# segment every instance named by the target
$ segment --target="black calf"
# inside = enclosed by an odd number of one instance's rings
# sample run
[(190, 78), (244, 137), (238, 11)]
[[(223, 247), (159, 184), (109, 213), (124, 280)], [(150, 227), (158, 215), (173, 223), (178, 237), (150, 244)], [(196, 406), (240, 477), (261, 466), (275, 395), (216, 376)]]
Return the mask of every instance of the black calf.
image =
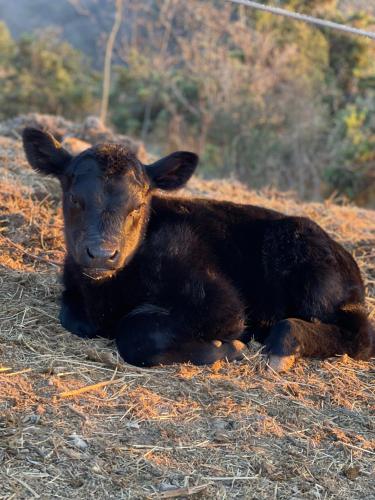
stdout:
[(364, 309), (364, 289), (358, 268), (352, 257), (317, 225), (308, 219), (288, 216), (258, 207), (206, 200), (193, 200), (165, 197), (155, 194), (154, 189), (173, 190), (185, 184), (195, 169), (198, 159), (193, 153), (177, 152), (149, 166), (144, 165), (131, 153), (121, 146), (108, 144), (96, 146), (73, 158), (47, 133), (27, 128), (24, 133), (24, 148), (30, 164), (37, 170), (57, 177), (62, 185), (67, 255), (64, 270), (64, 290), (60, 317), (62, 325), (76, 335), (90, 337), (98, 335), (115, 338), (121, 356), (130, 363), (143, 366), (189, 361), (196, 364), (212, 363), (219, 359), (238, 359), (247, 341), (253, 336), (264, 344), (272, 367), (279, 370), (287, 369), (298, 356), (325, 357), (343, 353), (366, 359), (375, 354), (375, 334)]

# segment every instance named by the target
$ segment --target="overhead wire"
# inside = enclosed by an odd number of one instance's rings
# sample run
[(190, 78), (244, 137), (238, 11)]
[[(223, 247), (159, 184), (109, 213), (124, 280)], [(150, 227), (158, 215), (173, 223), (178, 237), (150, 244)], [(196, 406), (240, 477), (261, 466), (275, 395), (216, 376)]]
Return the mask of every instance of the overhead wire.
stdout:
[(299, 21), (323, 27), (337, 30), (348, 33), (365, 37), (375, 40), (375, 31), (369, 31), (339, 23), (296, 12), (289, 10), (248, 0), (226, 0), (232, 3), (246, 6), (254, 9)]

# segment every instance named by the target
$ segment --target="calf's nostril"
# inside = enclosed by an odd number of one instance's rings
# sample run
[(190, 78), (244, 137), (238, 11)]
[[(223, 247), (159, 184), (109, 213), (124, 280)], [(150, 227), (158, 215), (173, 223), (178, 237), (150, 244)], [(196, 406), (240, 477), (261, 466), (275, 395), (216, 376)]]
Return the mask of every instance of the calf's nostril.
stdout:
[(113, 262), (118, 258), (119, 252), (117, 249), (115, 251), (101, 247), (102, 248), (95, 248), (93, 251), (92, 247), (87, 247), (86, 249), (87, 255), (88, 255), (90, 259), (94, 260), (97, 262), (103, 262), (103, 265), (106, 261)]
[(87, 251), (88, 256), (92, 259), (96, 258), (95, 257), (92, 253), (88, 247), (87, 247), (86, 251)]
[(119, 250), (115, 250), (111, 256), (109, 258), (110, 261), (114, 261), (117, 257), (119, 252), (117, 251)]

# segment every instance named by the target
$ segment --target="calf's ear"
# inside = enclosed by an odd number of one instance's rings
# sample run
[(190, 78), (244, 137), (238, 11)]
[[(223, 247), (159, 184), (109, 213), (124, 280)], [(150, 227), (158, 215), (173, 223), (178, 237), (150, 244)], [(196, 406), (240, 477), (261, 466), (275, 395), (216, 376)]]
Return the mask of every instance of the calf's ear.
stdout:
[(72, 157), (53, 136), (53, 135), (48, 132), (33, 128), (25, 128), (23, 132), (23, 145), (26, 156), (29, 163), (32, 167), (35, 170), (46, 175), (51, 175), (60, 176), (64, 173), (64, 169), (70, 161)]
[(199, 159), (197, 155), (191, 152), (179, 151), (167, 156), (146, 167), (147, 173), (152, 183), (152, 186), (159, 189), (168, 190), (175, 190), (185, 185), (196, 169)]

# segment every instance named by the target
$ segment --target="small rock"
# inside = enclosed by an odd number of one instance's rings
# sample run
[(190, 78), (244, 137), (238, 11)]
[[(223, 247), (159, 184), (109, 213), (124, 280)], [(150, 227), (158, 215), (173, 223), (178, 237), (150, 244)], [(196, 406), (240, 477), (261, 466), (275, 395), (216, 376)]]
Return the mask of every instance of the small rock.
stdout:
[(214, 420), (212, 424), (213, 424), (213, 426), (216, 430), (221, 431), (227, 428), (227, 422), (224, 420), (216, 419), (218, 420)]
[(72, 445), (81, 450), (86, 450), (88, 446), (88, 444), (79, 436), (75, 434), (74, 434), (70, 436), (69, 436)]
[(71, 459), (74, 460), (81, 460), (85, 458), (85, 455), (82, 453), (76, 450), (66, 447), (62, 447), (61, 450), (63, 453)]
[(35, 414), (30, 414), (32, 415), (28, 415), (23, 418), (23, 423), (34, 424), (40, 423), (39, 422), (42, 416)]
[(347, 467), (347, 468), (343, 470), (344, 476), (351, 480), (354, 480), (358, 478), (361, 474), (360, 467), (358, 466), (350, 466), (352, 467)]
[(213, 436), (214, 443), (215, 442), (220, 443), (225, 443), (229, 441), (230, 441), (229, 435), (225, 433), (220, 431), (216, 431)]
[(126, 425), (126, 427), (134, 429), (140, 429), (140, 427), (139, 422), (131, 420), (127, 421), (125, 425)]

